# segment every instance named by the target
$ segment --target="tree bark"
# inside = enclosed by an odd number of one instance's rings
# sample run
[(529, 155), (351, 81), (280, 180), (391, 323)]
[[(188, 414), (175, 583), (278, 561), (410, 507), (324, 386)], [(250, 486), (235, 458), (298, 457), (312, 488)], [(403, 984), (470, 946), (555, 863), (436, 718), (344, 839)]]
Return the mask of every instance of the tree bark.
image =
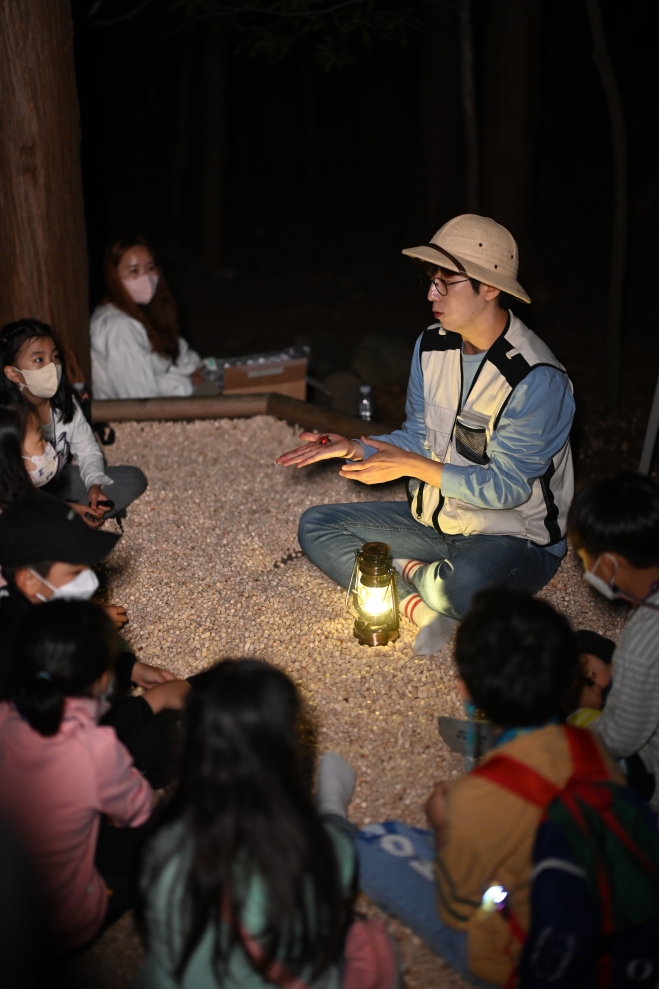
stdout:
[(492, 0), (489, 10), (488, 43), (482, 151), (482, 205), (485, 213), (508, 228), (521, 245), (527, 240), (536, 132), (535, 124), (542, 0)]
[(89, 349), (88, 268), (80, 159), (79, 111), (75, 80), (72, 19), (69, 0), (0, 0), (0, 105), (3, 114), (0, 135), (0, 325), (23, 317), (34, 317), (50, 324), (61, 340), (73, 349), (89, 381)]

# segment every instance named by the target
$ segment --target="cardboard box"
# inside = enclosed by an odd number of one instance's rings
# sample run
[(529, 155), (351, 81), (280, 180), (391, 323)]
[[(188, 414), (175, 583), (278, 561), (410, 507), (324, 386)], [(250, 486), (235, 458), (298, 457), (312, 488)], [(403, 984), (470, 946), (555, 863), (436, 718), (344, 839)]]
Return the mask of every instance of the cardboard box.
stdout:
[(224, 383), (223, 394), (243, 394), (267, 392), (276, 392), (306, 401), (306, 386), (307, 358), (301, 358), (234, 365), (224, 368)]

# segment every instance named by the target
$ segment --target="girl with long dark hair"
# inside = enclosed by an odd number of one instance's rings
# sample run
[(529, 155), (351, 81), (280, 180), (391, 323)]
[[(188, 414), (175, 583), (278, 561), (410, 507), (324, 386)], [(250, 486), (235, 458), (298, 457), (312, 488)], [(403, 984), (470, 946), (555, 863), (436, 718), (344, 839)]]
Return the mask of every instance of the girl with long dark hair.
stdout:
[[(108, 706), (104, 700), (115, 659), (116, 636), (109, 619), (98, 606), (87, 602), (59, 600), (36, 607), (22, 625), (17, 641), (12, 701), (0, 702), (0, 812), (21, 837), (42, 892), (56, 952), (67, 952), (88, 942), (130, 906), (130, 880), (140, 837), (140, 828), (149, 818), (153, 803), (152, 791), (112, 729), (97, 723)], [(104, 814), (117, 826), (100, 823)]]
[(30, 426), (38, 428), (38, 424), (34, 420), (34, 413), (26, 403), (20, 405), (0, 406), (0, 511), (19, 498), (29, 495), (34, 493), (34, 484), (26, 467), (26, 461), (23, 455), (23, 445)]
[(101, 399), (144, 398), (167, 396), (188, 396), (203, 383), (201, 358), (179, 334), (177, 308), (162, 271), (155, 258), (150, 244), (143, 237), (126, 237), (111, 242), (106, 249), (104, 263), (106, 297), (91, 316), (92, 379), (94, 398)]
[(148, 954), (135, 987), (141, 989), (172, 989), (176, 986), (253, 989), (286, 983), (336, 989), (340, 986), (338, 963), (348, 922), (348, 905), (352, 890), (354, 855), (351, 838), (329, 818), (322, 819), (314, 806), (300, 742), (300, 702), (295, 686), (283, 673), (265, 663), (252, 660), (227, 660), (200, 677), (188, 698), (183, 723), (183, 748), (178, 791), (165, 810), (146, 853), (141, 885)]
[[(7, 404), (19, 402), (22, 395), (36, 411), (44, 439), (52, 445), (57, 456), (57, 473), (44, 489), (70, 503), (89, 525), (97, 526), (107, 517), (123, 516), (128, 505), (143, 493), (147, 484), (145, 476), (139, 468), (131, 466), (106, 467), (102, 453), (67, 379), (61, 349), (50, 326), (34, 319), (23, 319), (5, 326), (0, 332), (0, 400)], [(71, 455), (75, 456), (77, 464), (69, 463)]]

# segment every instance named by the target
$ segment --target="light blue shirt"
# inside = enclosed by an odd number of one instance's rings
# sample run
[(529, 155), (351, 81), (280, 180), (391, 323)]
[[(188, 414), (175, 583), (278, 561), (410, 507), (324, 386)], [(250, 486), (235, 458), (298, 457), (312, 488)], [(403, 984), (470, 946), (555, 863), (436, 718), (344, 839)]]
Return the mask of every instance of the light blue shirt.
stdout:
[[(443, 465), (441, 494), (486, 509), (510, 509), (525, 503), (530, 498), (533, 479), (543, 476), (549, 467), (552, 459), (562, 448), (569, 437), (575, 410), (575, 403), (566, 373), (557, 368), (543, 365), (532, 369), (522, 382), (515, 387), (487, 449), (490, 462), (486, 465), (461, 466), (450, 464)], [(406, 419), (401, 429), (374, 438), (428, 458), (431, 454), (424, 446), (425, 437), (423, 374), (419, 355), (420, 337), (415, 346), (408, 386), (406, 406)], [(558, 556), (565, 556), (567, 543), (565, 538), (546, 549)], [(364, 446), (364, 460), (376, 452), (374, 447)]]

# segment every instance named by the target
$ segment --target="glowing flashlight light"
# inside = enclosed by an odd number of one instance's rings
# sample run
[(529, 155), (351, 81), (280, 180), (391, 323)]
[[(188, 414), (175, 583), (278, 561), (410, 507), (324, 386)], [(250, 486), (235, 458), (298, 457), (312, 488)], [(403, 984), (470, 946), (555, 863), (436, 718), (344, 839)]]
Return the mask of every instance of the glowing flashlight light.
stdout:
[(493, 885), (487, 889), (483, 895), (481, 903), (481, 909), (487, 913), (493, 912), (496, 910), (502, 910), (506, 902), (508, 894), (504, 887), (500, 885)]

